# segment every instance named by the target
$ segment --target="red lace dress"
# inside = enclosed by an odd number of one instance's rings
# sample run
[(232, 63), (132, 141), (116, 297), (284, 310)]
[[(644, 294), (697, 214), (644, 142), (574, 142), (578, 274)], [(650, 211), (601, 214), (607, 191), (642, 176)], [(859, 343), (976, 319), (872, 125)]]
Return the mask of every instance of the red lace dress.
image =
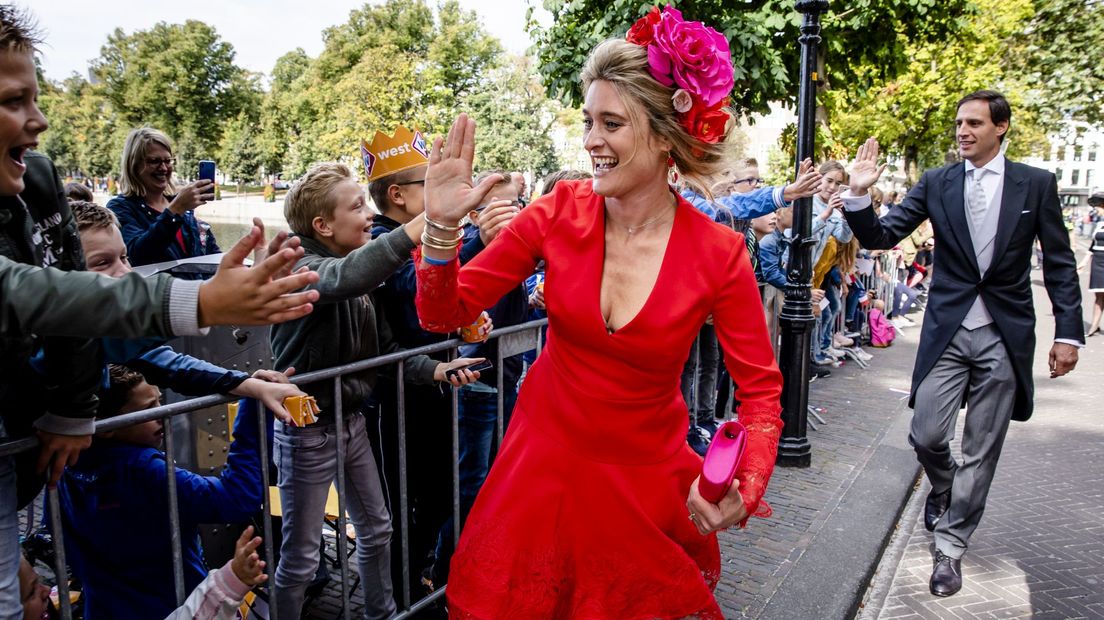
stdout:
[(545, 297), (550, 323), (546, 347), (524, 380), (505, 442), (470, 513), (452, 563), (447, 592), (451, 617), (467, 619), (628, 619), (722, 618), (712, 591), (719, 579), (720, 561), (716, 535), (702, 537), (689, 519), (685, 504), (690, 484), (700, 472), (701, 460), (686, 444), (688, 414), (679, 389), (680, 373), (699, 327), (711, 313), (728, 368), (738, 385), (739, 417), (749, 430), (748, 459), (739, 474), (741, 497), (752, 513), (757, 509), (773, 469), (780, 430), (780, 376), (769, 342), (760, 298), (742, 236), (715, 223), (680, 198), (668, 246), (653, 291), (638, 315), (615, 333), (609, 335), (598, 305), (604, 252), (604, 201), (584, 182), (560, 182), (553, 193), (529, 205), (493, 243), (461, 270), (455, 260), (443, 267), (419, 260), (417, 307), (424, 328), (444, 332), (469, 323), (530, 274), (540, 259), (547, 260)]

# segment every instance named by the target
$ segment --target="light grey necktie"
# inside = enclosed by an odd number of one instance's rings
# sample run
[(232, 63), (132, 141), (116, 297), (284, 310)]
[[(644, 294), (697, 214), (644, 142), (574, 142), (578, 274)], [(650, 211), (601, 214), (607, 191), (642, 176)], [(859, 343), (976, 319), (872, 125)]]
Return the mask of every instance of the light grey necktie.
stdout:
[(988, 208), (988, 199), (982, 186), (981, 179), (987, 170), (983, 168), (976, 168), (971, 171), (971, 178), (969, 182), (969, 188), (967, 192), (967, 207), (973, 226), (973, 232), (976, 234), (981, 231), (985, 218), (986, 212)]

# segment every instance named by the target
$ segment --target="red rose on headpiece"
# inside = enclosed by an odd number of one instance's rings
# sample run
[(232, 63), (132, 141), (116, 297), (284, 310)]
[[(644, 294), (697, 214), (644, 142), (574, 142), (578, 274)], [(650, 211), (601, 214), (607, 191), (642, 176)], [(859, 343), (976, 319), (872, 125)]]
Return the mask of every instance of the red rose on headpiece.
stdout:
[(695, 137), (704, 142), (712, 144), (720, 141), (726, 134), (726, 129), (731, 117), (729, 113), (723, 109), (723, 102), (711, 110), (698, 103), (690, 110), (681, 116), (680, 123), (690, 135)]
[(644, 46), (649, 45), (654, 39), (654, 28), (660, 22), (661, 14), (658, 7), (653, 6), (651, 10), (643, 17), (638, 20), (630, 29), (626, 37), (627, 41), (634, 44)]

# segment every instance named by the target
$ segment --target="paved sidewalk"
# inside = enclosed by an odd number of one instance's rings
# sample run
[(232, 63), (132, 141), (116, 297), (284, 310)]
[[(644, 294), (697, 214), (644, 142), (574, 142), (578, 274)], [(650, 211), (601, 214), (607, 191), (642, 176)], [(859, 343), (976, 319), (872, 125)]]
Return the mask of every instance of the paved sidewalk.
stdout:
[(820, 408), (827, 424), (808, 434), (813, 447), (812, 466), (807, 469), (776, 468), (766, 496), (775, 514), (768, 520), (753, 519), (746, 530), (721, 534), (723, 573), (716, 595), (727, 618), (838, 618), (851, 616), (912, 488), (919, 468), (905, 438), (909, 415), (906, 399), (920, 326), (908, 329), (890, 349), (866, 348), (875, 357), (865, 371), (852, 363), (833, 369), (833, 376), (812, 383), (809, 402)]
[[(931, 535), (921, 526), (922, 505), (929, 489), (925, 480), (903, 516), (899, 536), (890, 547), (874, 581), (863, 618), (1104, 618), (1104, 460), (1099, 457), (1104, 438), (1104, 342), (1100, 336), (1089, 339), (1074, 373), (1056, 381), (1045, 375), (1054, 324), (1038, 270), (1033, 272), (1038, 344), (1035, 363), (1036, 413), (1028, 423), (1012, 423), (988, 500), (987, 510), (963, 560), (964, 586), (961, 592), (949, 598), (936, 598), (927, 591), (931, 565)], [(1091, 294), (1086, 294), (1085, 317), (1091, 317)]]

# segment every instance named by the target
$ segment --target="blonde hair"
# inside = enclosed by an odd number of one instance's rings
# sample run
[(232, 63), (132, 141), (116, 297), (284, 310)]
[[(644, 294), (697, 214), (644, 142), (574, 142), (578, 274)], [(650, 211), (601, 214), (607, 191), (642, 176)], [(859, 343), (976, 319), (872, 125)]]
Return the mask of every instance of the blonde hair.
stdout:
[[(125, 196), (146, 196), (146, 190), (139, 180), (141, 172), (145, 164), (145, 159), (150, 146), (156, 144), (166, 149), (171, 155), (173, 151), (172, 142), (163, 132), (149, 127), (142, 127), (130, 131), (125, 141), (120, 164), (119, 193)], [(168, 188), (169, 193), (175, 192), (175, 187), (170, 173)]]
[(313, 221), (316, 217), (331, 218), (336, 206), (332, 198), (333, 190), (344, 181), (356, 181), (356, 177), (349, 167), (340, 163), (325, 162), (312, 165), (303, 177), (291, 186), (285, 197), (284, 208), (284, 215), (292, 232), (304, 237), (313, 238)]
[[(609, 39), (598, 45), (591, 53), (581, 73), (584, 94), (592, 83), (599, 80), (609, 82), (626, 108), (640, 111), (640, 117), (646, 119), (652, 132), (672, 144), (671, 155), (683, 180), (708, 198), (712, 199), (708, 177), (719, 172), (723, 165), (722, 158), (725, 151), (723, 143), (734, 123), (727, 125), (724, 137), (716, 143), (707, 143), (690, 135), (680, 123), (672, 102), (672, 97), (676, 89), (664, 86), (654, 79), (649, 71), (647, 48), (621, 39)], [(639, 127), (633, 125), (638, 140), (643, 137)]]

